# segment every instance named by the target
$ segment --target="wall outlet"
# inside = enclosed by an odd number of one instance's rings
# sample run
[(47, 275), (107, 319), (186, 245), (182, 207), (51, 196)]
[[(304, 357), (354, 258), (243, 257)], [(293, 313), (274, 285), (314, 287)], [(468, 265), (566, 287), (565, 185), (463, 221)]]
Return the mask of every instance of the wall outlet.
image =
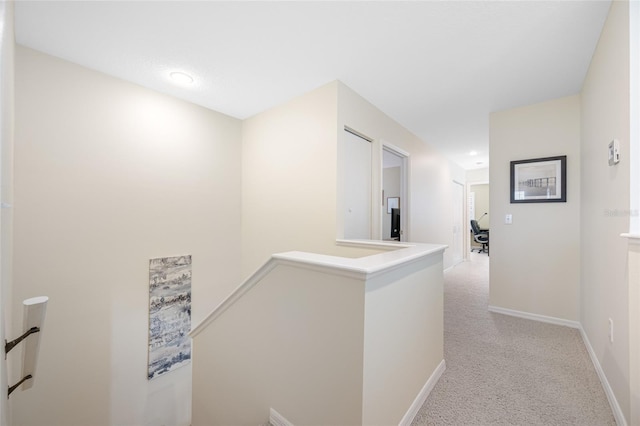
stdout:
[(608, 319), (609, 323), (609, 337), (610, 343), (612, 343), (614, 342), (613, 333), (613, 320), (610, 318)]
[(512, 224), (512, 214), (506, 214), (505, 217), (505, 224), (509, 224), (508, 225)]

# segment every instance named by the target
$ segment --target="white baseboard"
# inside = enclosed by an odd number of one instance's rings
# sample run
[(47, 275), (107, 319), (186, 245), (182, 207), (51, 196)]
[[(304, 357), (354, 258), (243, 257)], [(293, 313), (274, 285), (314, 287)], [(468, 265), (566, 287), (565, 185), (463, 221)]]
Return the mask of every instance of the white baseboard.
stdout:
[(447, 367), (444, 359), (443, 359), (429, 378), (421, 390), (405, 415), (399, 423), (400, 426), (407, 426), (411, 424), (420, 409), (423, 405), (432, 390)]
[(572, 328), (580, 329), (582, 327), (578, 321), (573, 321), (565, 319), (547, 316), (509, 309), (490, 305), (487, 309), (491, 312), (532, 320), (542, 322), (549, 323), (557, 325), (566, 326)]
[(271, 425), (276, 426), (295, 426), (290, 422), (283, 416), (271, 407), (270, 412), (270, 416), (269, 420)]
[[(441, 376), (446, 369), (446, 364), (444, 358), (436, 368), (420, 391), (416, 398), (405, 415), (399, 423), (400, 426), (409, 426), (426, 400)], [(271, 407), (270, 412), (270, 424), (274, 426), (295, 426), (283, 416)]]
[(488, 309), (491, 312), (537, 321), (575, 328), (579, 330), (583, 341), (596, 371), (613, 413), (616, 422), (618, 426), (628, 426), (621, 408), (616, 398), (596, 355), (584, 330), (580, 322), (535, 314), (519, 311), (493, 306), (489, 306)]
[(627, 426), (626, 419), (609, 383), (596, 355), (584, 330), (581, 325), (579, 329), (584, 343), (599, 378), (611, 408), (616, 422), (618, 426)]
[(446, 273), (452, 270), (457, 266), (465, 262), (466, 261), (464, 258), (454, 263), (450, 266), (442, 271), (445, 273)]

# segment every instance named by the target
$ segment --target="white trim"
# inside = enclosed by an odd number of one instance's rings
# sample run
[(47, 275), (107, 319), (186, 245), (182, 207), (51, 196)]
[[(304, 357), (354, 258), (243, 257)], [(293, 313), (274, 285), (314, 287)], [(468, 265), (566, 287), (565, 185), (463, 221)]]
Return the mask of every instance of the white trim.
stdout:
[(344, 129), (345, 131), (354, 135), (370, 143), (374, 143), (374, 139), (369, 137), (362, 133), (346, 125), (345, 124)]
[(404, 267), (437, 254), (442, 255), (447, 246), (432, 244), (419, 244), (398, 250), (391, 251), (358, 258), (349, 258), (303, 252), (289, 252), (272, 255), (273, 259), (277, 260), (279, 264), (287, 265), (355, 279), (368, 280)]
[(637, 234), (640, 233), (640, 122), (639, 113), (640, 115), (640, 80), (638, 76), (640, 73), (640, 2), (636, 1), (629, 1), (629, 67), (630, 77), (629, 81), (630, 89), (629, 107), (630, 137), (629, 145), (630, 191), (630, 204), (629, 227), (630, 231)]
[(579, 329), (584, 343), (598, 376), (611, 408), (616, 422), (618, 426), (628, 426), (622, 410), (616, 399), (612, 389), (600, 364), (598, 359), (582, 326), (580, 325)]
[(572, 328), (580, 329), (581, 327), (580, 322), (560, 318), (552, 317), (536, 314), (520, 311), (513, 310), (509, 309), (490, 305), (487, 309), (491, 312), (532, 320), (547, 323), (558, 325), (565, 326)]
[(413, 245), (405, 242), (393, 241), (367, 240), (354, 240), (336, 239), (336, 245), (340, 246), (361, 248), (370, 249), (385, 250), (389, 251), (398, 249), (403, 248), (411, 247)]
[(271, 425), (276, 426), (295, 426), (283, 416), (275, 410), (272, 407), (270, 410), (270, 414), (269, 421)]
[(446, 364), (444, 358), (436, 368), (419, 393), (407, 412), (399, 423), (400, 426), (410, 425), (415, 418), (421, 408), (424, 404), (428, 396), (446, 369)]
[(448, 267), (449, 268), (444, 269), (443, 273), (445, 273), (445, 274), (449, 272), (457, 266), (467, 261), (469, 261), (462, 258), (464, 259), (462, 259)]
[(620, 236), (628, 239), (630, 244), (640, 244), (640, 234), (624, 233), (620, 235)]
[(276, 261), (274, 259), (270, 259), (250, 277), (234, 290), (229, 296), (213, 309), (209, 315), (195, 327), (190, 331), (189, 335), (192, 339), (195, 337), (224, 312), (260, 281), (277, 265)]
[(400, 157), (402, 157), (406, 158), (410, 157), (410, 153), (402, 149), (397, 146), (387, 142), (381, 140), (383, 151), (386, 147), (387, 151), (389, 151), (396, 154)]

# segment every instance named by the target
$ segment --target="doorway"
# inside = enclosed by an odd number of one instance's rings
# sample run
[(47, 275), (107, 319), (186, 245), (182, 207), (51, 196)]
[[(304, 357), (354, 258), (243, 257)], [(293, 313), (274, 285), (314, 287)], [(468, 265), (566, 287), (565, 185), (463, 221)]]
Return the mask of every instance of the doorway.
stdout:
[[(480, 228), (484, 230), (488, 230), (490, 221), (489, 198), (489, 183), (474, 183), (469, 185), (469, 220), (477, 220)], [(471, 231), (470, 224), (466, 227), (469, 229), (469, 241), (470, 251), (479, 251), (483, 246), (474, 241), (473, 234)]]
[(408, 241), (408, 217), (407, 213), (408, 209), (408, 179), (407, 174), (408, 154), (398, 148), (387, 144), (383, 144), (382, 155), (382, 201), (381, 216), (382, 240)]

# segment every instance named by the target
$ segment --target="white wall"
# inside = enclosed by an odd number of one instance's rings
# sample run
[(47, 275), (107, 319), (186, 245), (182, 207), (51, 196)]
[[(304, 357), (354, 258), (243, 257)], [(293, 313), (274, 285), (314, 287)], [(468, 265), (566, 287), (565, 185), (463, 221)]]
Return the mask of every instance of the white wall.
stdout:
[(193, 322), (197, 322), (240, 282), (240, 121), (19, 46), (16, 52), (15, 216), (15, 252), (13, 297), (14, 323), (20, 323), (19, 301), (31, 296), (49, 295), (46, 328), (41, 341), (38, 373), (33, 389), (12, 394), (14, 425), (185, 425), (190, 423), (191, 395), (191, 367), (186, 367), (149, 382), (146, 377), (148, 329), (148, 259), (183, 254), (193, 255)]
[[(13, 2), (1, 2), (0, 7), (0, 83), (0, 200), (2, 204), (0, 214), (0, 342), (17, 338), (12, 334), (11, 307), (12, 269), (13, 213), (11, 206), (13, 202), (13, 161), (14, 73)], [(17, 349), (7, 356), (7, 361), (0, 369), (0, 425), (4, 426), (12, 424), (7, 395), (8, 380), (7, 372), (14, 363), (18, 364), (20, 357), (16, 355)]]
[(466, 172), (466, 182), (471, 183), (485, 183), (489, 182), (489, 168), (487, 168), (468, 170)]
[[(614, 1), (612, 5), (583, 86), (581, 108), (582, 119), (581, 132), (582, 192), (581, 219), (581, 321), (584, 329), (626, 418), (629, 420), (629, 348), (628, 337), (629, 327), (628, 288), (627, 281), (628, 265), (627, 240), (620, 238), (620, 234), (628, 231), (629, 217), (629, 89), (629, 3)], [(609, 167), (607, 159), (607, 145), (614, 138), (620, 139), (621, 161), (617, 166)], [(608, 336), (609, 318), (614, 321), (614, 342), (610, 344)]]
[[(534, 105), (493, 113), (490, 118), (490, 140), (491, 162), (490, 168), (491, 254), (490, 277), (490, 305), (502, 308), (573, 321), (579, 321), (580, 231), (580, 96), (571, 96)], [(567, 155), (567, 203), (538, 203), (510, 204), (510, 161), (554, 156)], [(505, 225), (504, 218), (506, 213), (513, 214), (513, 225)]]
[[(345, 125), (369, 137), (374, 139), (374, 164), (379, 164), (378, 169), (374, 166), (374, 187), (380, 187), (382, 146), (383, 143), (391, 144), (410, 154), (409, 161), (409, 178), (408, 223), (402, 226), (409, 231), (408, 241), (452, 245), (453, 233), (453, 224), (451, 184), (452, 180), (464, 181), (464, 170), (454, 165), (426, 142), (421, 140), (345, 85), (338, 82), (338, 130), (344, 129)], [(452, 257), (448, 250), (444, 253), (444, 268), (452, 265)], [(381, 194), (374, 190), (372, 200), (373, 205), (381, 205)], [(338, 210), (342, 212), (343, 196), (338, 187)], [(373, 225), (382, 230), (380, 218), (373, 217)], [(339, 177), (341, 172), (341, 153), (338, 149), (338, 171)], [(340, 147), (342, 141), (339, 134), (338, 143)], [(342, 224), (338, 221), (338, 230)]]

